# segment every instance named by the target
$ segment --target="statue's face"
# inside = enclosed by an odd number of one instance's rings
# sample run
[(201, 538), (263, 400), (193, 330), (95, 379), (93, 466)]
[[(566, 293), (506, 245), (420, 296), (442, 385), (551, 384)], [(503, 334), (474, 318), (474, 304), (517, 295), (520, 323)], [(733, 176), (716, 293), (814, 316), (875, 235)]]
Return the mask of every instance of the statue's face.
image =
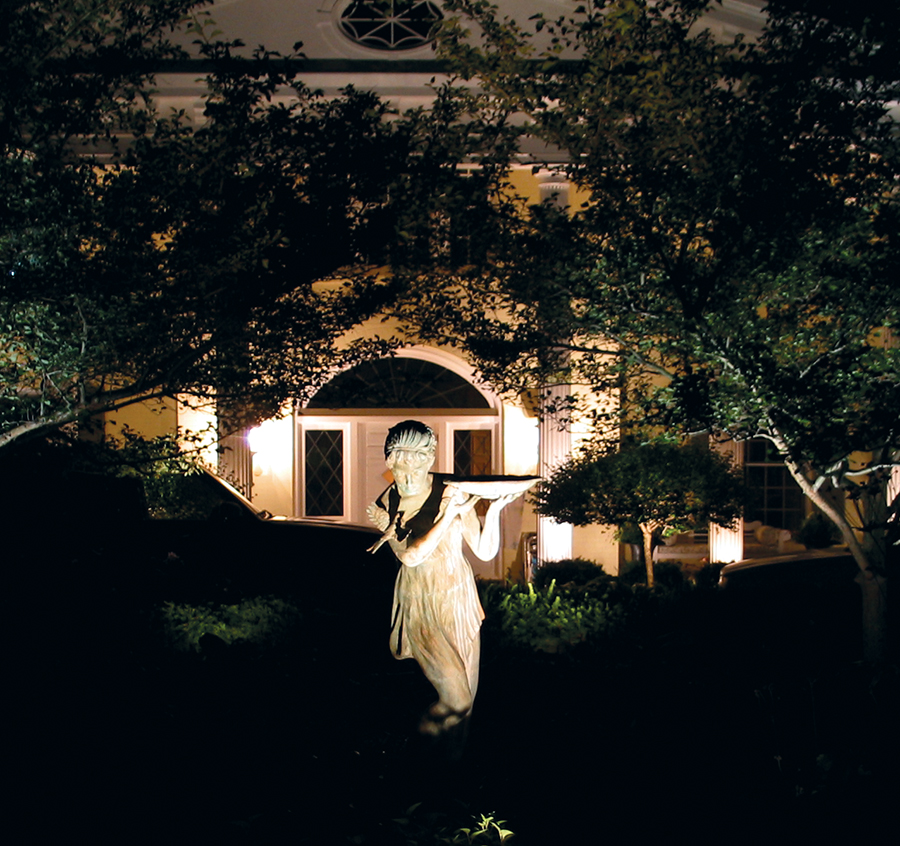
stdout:
[(405, 497), (422, 493), (430, 488), (430, 471), (435, 459), (434, 451), (429, 446), (428, 438), (424, 436), (422, 438), (392, 449), (386, 462), (391, 471), (400, 494)]

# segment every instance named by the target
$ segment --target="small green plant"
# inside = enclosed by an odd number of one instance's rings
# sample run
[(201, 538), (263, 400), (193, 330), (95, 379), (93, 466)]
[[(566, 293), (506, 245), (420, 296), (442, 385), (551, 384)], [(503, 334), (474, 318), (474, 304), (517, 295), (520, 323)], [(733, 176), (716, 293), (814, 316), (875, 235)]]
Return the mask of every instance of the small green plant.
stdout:
[(488, 617), (495, 620), (506, 643), (536, 650), (552, 651), (588, 641), (611, 632), (623, 621), (625, 614), (623, 606), (612, 597), (614, 586), (610, 583), (594, 585), (589, 589), (560, 589), (553, 580), (546, 588), (537, 588), (533, 585), (487, 585), (483, 591), (482, 597)]
[(107, 439), (110, 448), (106, 450), (107, 471), (119, 476), (136, 477), (142, 482), (150, 516), (159, 519), (204, 519), (217, 503), (209, 501), (210, 493), (199, 477), (202, 466), (200, 456), (205, 437), (209, 437), (209, 432), (181, 433), (177, 436), (165, 435), (147, 439), (123, 425), (120, 439)]
[(233, 605), (200, 604), (196, 605), (165, 603), (161, 611), (166, 639), (173, 648), (180, 651), (200, 651), (200, 638), (205, 634), (212, 634), (229, 644), (239, 641), (257, 644), (273, 644), (279, 642), (300, 619), (300, 613), (294, 605), (274, 597), (256, 597)]
[(478, 846), (492, 846), (509, 842), (515, 836), (512, 831), (505, 828), (506, 822), (484, 814), (472, 815), (470, 825), (456, 827), (446, 814), (439, 812), (423, 812), (421, 803), (416, 803), (409, 808), (402, 817), (393, 820), (407, 846)]

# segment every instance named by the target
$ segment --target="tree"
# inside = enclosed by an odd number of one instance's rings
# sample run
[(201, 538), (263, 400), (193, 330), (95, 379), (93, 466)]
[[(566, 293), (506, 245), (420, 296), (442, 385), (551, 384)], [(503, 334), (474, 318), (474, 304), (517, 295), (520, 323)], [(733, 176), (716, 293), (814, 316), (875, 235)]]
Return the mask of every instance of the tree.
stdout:
[(628, 446), (611, 452), (588, 452), (571, 457), (538, 487), (535, 497), (538, 512), (564, 522), (580, 525), (595, 523), (618, 525), (633, 524), (641, 529), (648, 586), (654, 585), (652, 546), (654, 534), (668, 529), (684, 531), (713, 522), (730, 528), (740, 515), (743, 502), (743, 483), (726, 458), (699, 445), (680, 445), (659, 441)]
[[(805, 494), (837, 525), (859, 565), (869, 606), (880, 606), (878, 626), (868, 628), (867, 656), (877, 656), (884, 641), (884, 577), (887, 556), (898, 532), (898, 493), (889, 480), (900, 464), (900, 350), (895, 333), (900, 319), (897, 177), (900, 173), (900, 137), (887, 109), (898, 94), (893, 31), (888, 24), (836, 23), (804, 10), (770, 7), (767, 29), (756, 43), (716, 40), (701, 24), (708, 2), (620, 0), (588, 4), (559, 20), (532, 19), (530, 28), (500, 17), (487, 3), (455, 1), (461, 17), (446, 30), (442, 46), (462, 72), (495, 97), (495, 108), (520, 115), (521, 130), (568, 157), (559, 168), (588, 195), (586, 205), (567, 214), (548, 205), (507, 217), (504, 238), (486, 264), (446, 272), (441, 306), (420, 319), (429, 294), (415, 287), (417, 312), (406, 319), (437, 342), (460, 338), (492, 384), (513, 391), (562, 383), (620, 399), (592, 412), (597, 431), (659, 430), (712, 433), (715, 438), (768, 438)], [(455, 285), (464, 309), (447, 310), (447, 287)]]
[[(143, 400), (180, 394), (216, 404), (232, 428), (275, 414), (287, 400), (303, 398), (336, 368), (393, 348), (390, 339), (345, 343), (344, 334), (377, 313), (391, 293), (376, 270), (386, 262), (407, 190), (422, 191), (428, 179), (457, 180), (455, 145), (431, 143), (457, 112), (436, 110), (397, 117), (373, 94), (350, 89), (328, 100), (295, 78), (297, 63), (259, 49), (248, 61), (233, 56), (234, 45), (207, 41), (193, 0), (154, 2), (72, 0), (62, 3), (21, 2), (3, 5), (0, 71), (6, 82), (0, 95), (0, 173), (4, 186), (0, 215), (0, 447)], [(197, 37), (201, 54), (211, 65), (202, 126), (194, 126), (186, 114), (158, 115), (152, 109), (153, 73), (161, 61), (182, 55), (168, 38), (177, 26), (188, 26)]]

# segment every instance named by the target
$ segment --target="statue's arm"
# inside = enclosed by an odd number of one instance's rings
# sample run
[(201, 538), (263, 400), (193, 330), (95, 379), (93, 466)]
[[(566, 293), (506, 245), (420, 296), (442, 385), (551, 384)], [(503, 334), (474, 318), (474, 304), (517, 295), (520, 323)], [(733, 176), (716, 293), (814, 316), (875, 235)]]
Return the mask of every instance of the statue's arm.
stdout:
[(451, 495), (442, 505), (442, 509), (431, 528), (420, 537), (413, 540), (407, 538), (402, 542), (390, 538), (390, 545), (396, 556), (404, 565), (412, 567), (422, 564), (432, 556), (455, 519), (462, 516), (465, 525), (465, 518), (471, 516), (477, 524), (477, 517), (472, 510), (475, 504), (480, 498), (476, 496), (470, 496), (463, 500)]
[(465, 515), (463, 529), (464, 537), (471, 550), (480, 560), (489, 561), (499, 552), (500, 542), (500, 514), (506, 506), (521, 494), (517, 494), (501, 497), (491, 502), (486, 513), (482, 528), (474, 511), (470, 511)]

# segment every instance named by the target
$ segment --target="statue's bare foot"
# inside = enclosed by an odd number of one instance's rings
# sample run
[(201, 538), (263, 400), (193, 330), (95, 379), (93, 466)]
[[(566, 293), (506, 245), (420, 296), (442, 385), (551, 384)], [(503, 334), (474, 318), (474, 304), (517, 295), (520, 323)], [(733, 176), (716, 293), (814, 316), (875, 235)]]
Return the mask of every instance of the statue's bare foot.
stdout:
[(418, 729), (421, 734), (436, 737), (440, 735), (443, 730), (442, 721), (436, 721), (425, 714), (420, 721)]
[(437, 736), (460, 724), (466, 718), (467, 714), (457, 712), (442, 702), (437, 702), (431, 705), (419, 724), (420, 733), (433, 736)]
[(427, 714), (438, 719), (443, 719), (453, 713), (453, 709), (441, 701), (437, 701), (428, 707)]

